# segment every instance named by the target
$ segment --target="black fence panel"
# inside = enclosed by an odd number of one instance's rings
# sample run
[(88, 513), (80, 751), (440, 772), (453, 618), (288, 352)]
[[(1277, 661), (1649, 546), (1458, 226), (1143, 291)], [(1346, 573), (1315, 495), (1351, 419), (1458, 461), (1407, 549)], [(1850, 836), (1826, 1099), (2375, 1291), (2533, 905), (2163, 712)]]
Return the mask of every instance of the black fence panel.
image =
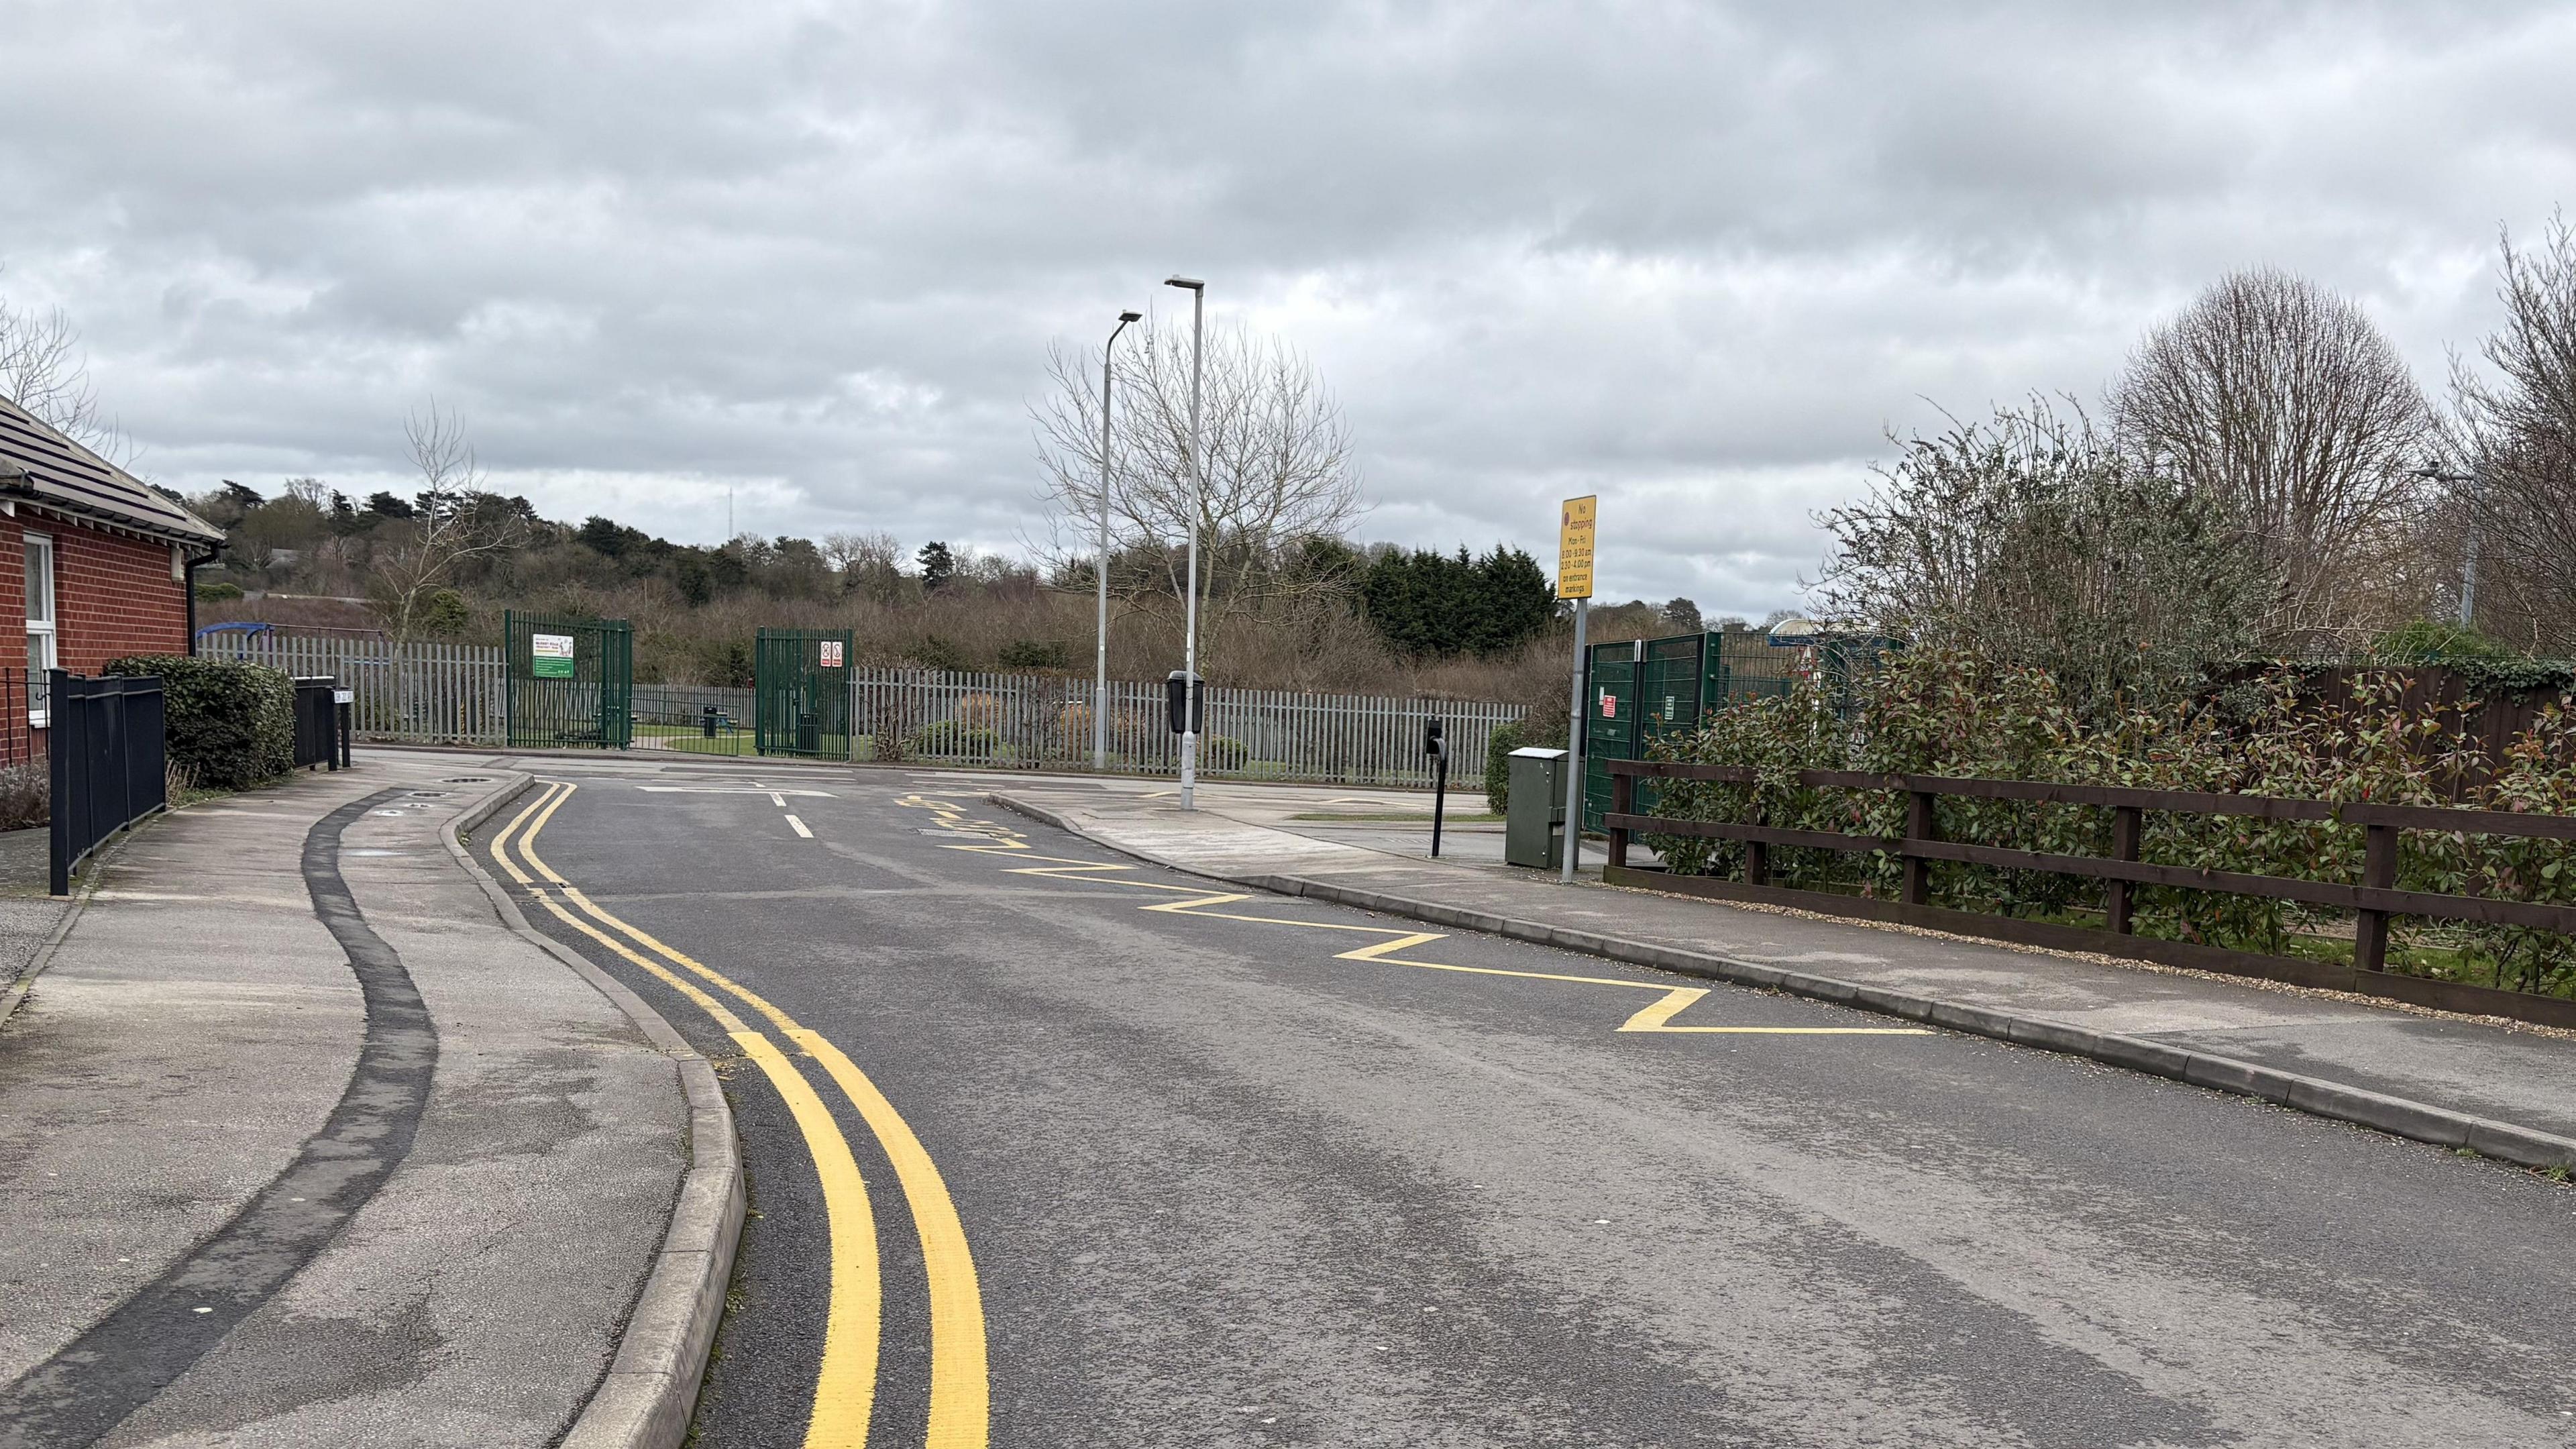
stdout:
[(48, 746), (51, 792), (50, 888), (54, 895), (67, 895), (76, 865), (116, 832), (141, 817), (166, 806), (166, 722), (163, 680), (152, 676), (88, 678), (57, 670), (48, 672)]
[(298, 677), (294, 679), (294, 765), (300, 769), (323, 764), (335, 771), (343, 766), (339, 735), (339, 709), (336, 703), (337, 679), (330, 677)]

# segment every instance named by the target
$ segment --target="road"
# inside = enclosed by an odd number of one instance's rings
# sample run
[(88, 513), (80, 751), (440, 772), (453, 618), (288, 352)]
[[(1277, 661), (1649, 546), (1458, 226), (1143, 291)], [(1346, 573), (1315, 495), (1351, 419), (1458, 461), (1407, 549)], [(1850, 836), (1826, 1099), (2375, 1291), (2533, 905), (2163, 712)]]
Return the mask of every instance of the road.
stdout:
[(702, 1445), (1496, 1445), (2560, 1445), (2576, 1443), (2576, 1189), (2518, 1171), (2173, 1083), (1857, 1013), (1324, 906), (1220, 890), (995, 810), (942, 776), (603, 764), (540, 770), (559, 782), (484, 828), (477, 854), (528, 898), (530, 918), (634, 985), (726, 1071), (750, 1170), (753, 1215), (696, 1428)]

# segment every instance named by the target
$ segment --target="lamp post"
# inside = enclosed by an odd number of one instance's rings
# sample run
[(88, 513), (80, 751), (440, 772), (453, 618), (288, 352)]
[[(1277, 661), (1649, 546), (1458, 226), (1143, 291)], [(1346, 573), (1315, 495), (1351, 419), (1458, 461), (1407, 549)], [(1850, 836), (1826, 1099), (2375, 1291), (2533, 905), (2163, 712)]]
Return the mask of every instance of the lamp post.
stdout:
[(1184, 701), (1179, 786), (1180, 809), (1193, 811), (1200, 688), (1195, 662), (1199, 516), (1203, 506), (1204, 479), (1201, 458), (1201, 413), (1204, 281), (1175, 275), (1166, 279), (1166, 285), (1186, 289), (1193, 293), (1193, 350), (1187, 458), (1190, 478), (1185, 615)]
[(1101, 494), (1098, 519), (1098, 553), (1095, 566), (1097, 596), (1095, 693), (1092, 726), (1092, 760), (1094, 771), (1106, 771), (1106, 667), (1108, 608), (1107, 570), (1110, 556), (1109, 533), (1110, 499), (1113, 478), (1111, 409), (1114, 345), (1127, 326), (1140, 318), (1139, 312), (1124, 310), (1103, 351)]
[(2480, 545), (2480, 480), (2474, 466), (2468, 474), (2450, 471), (2440, 459), (2432, 459), (2425, 467), (2412, 470), (2413, 476), (2447, 486), (2467, 485), (2470, 492), (2464, 551), (2462, 582), (2457, 614), (2457, 626), (2464, 631), (2474, 631), (2475, 588)]

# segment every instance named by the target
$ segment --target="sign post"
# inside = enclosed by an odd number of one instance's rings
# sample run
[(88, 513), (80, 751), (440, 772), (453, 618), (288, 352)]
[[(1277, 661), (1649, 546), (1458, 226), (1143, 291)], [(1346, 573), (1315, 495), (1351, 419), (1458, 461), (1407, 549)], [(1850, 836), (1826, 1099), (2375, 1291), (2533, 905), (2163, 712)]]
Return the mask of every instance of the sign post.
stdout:
[(1561, 507), (1557, 598), (1576, 601), (1574, 652), (1568, 746), (1566, 816), (1562, 854), (1561, 883), (1574, 882), (1581, 838), (1587, 649), (1588, 601), (1593, 592), (1594, 534), (1598, 500), (1596, 495), (1566, 500)]

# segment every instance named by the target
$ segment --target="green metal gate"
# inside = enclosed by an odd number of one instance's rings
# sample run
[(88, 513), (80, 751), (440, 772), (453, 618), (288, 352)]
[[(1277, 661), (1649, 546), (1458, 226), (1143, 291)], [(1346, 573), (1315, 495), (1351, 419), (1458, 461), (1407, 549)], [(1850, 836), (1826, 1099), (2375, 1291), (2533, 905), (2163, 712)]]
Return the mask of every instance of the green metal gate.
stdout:
[(1638, 716), (1636, 642), (1592, 645), (1584, 723), (1584, 829), (1597, 831), (1610, 800), (1610, 779), (1604, 761), (1636, 757)]
[(566, 619), (505, 611), (505, 736), (509, 746), (519, 748), (585, 747), (626, 749), (632, 741), (632, 635), (626, 620)]
[(850, 715), (852, 704), (850, 665), (852, 634), (848, 631), (777, 629), (759, 629), (755, 643), (755, 747), (760, 754), (845, 759), (851, 756)]

